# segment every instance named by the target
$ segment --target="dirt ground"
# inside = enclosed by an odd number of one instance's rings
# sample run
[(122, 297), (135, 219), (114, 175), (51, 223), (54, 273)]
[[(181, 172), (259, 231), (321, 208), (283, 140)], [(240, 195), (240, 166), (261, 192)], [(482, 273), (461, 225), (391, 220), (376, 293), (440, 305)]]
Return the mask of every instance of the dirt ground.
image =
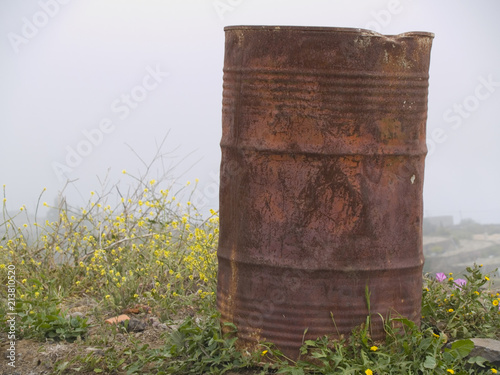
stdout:
[[(164, 341), (162, 338), (163, 328), (154, 328), (150, 326), (141, 332), (134, 332), (114, 335), (108, 339), (113, 340), (113, 344), (107, 347), (102, 345), (96, 346), (89, 346), (88, 343), (99, 341), (106, 341), (101, 337), (97, 338), (90, 335), (89, 338), (83, 341), (71, 343), (65, 342), (42, 342), (24, 339), (16, 342), (16, 355), (15, 368), (8, 366), (9, 359), (6, 358), (6, 354), (9, 349), (9, 344), (6, 334), (1, 334), (0, 339), (0, 348), (2, 355), (0, 366), (0, 375), (46, 375), (57, 373), (56, 366), (67, 361), (70, 362), (74, 358), (78, 356), (84, 357), (92, 353), (96, 356), (104, 356), (106, 351), (112, 345), (117, 352), (120, 348), (121, 343), (124, 349), (127, 339), (124, 335), (132, 335), (142, 343), (147, 344), (152, 348), (162, 346)], [(78, 371), (67, 370), (66, 374), (96, 374), (90, 368), (89, 371), (82, 370)], [(76, 363), (73, 367), (79, 366)], [(71, 364), (68, 369), (72, 368)]]
[[(131, 347), (131, 340), (149, 345), (149, 349), (163, 347), (165, 340), (163, 335), (177, 328), (175, 324), (168, 325), (161, 323), (159, 317), (152, 311), (144, 305), (133, 306), (121, 312), (129, 317), (128, 331), (122, 326), (117, 329), (116, 325), (106, 323), (106, 319), (116, 316), (116, 314), (99, 311), (99, 305), (94, 301), (87, 298), (78, 298), (67, 303), (61, 309), (68, 315), (77, 315), (88, 319), (89, 328), (87, 336), (84, 340), (78, 340), (72, 343), (64, 341), (56, 342), (43, 342), (27, 339), (23, 339), (15, 341), (15, 350), (16, 354), (15, 367), (9, 366), (8, 352), (10, 347), (10, 341), (4, 332), (0, 332), (0, 375), (47, 375), (57, 373), (86, 375), (95, 373), (92, 368), (82, 368), (78, 371), (70, 369), (81, 366), (81, 363), (71, 363), (77, 356), (84, 357), (93, 353), (96, 358), (105, 356), (108, 349), (119, 354)], [(65, 362), (69, 362), (67, 369), (64, 373), (57, 369)], [(121, 375), (127, 373), (124, 371), (112, 373)]]
[[(106, 323), (106, 319), (116, 317), (117, 314), (102, 312), (95, 301), (83, 297), (65, 303), (61, 310), (70, 315), (77, 315), (88, 319), (89, 328), (88, 333), (84, 340), (78, 340), (72, 343), (64, 341), (56, 342), (43, 342), (27, 339), (22, 339), (15, 342), (16, 359), (14, 368), (7, 364), (11, 361), (7, 358), (10, 345), (7, 335), (4, 331), (0, 333), (0, 375), (43, 375), (62, 374), (95, 375), (92, 360), (88, 360), (86, 366), (81, 360), (75, 361), (75, 359), (94, 356), (93, 361), (105, 361), (110, 352), (116, 363), (124, 352), (134, 348), (133, 341), (142, 345), (147, 344), (150, 349), (163, 347), (165, 343), (165, 335), (176, 329), (185, 316), (189, 315), (194, 316), (194, 311), (188, 309), (182, 312), (168, 325), (161, 322), (158, 314), (143, 305), (137, 305), (121, 311), (121, 314), (126, 314), (130, 319), (127, 327)], [(228, 372), (227, 375), (253, 375), (261, 372), (249, 371), (237, 372)], [(112, 372), (113, 375), (125, 375), (127, 371), (122, 369)], [(65, 362), (69, 362), (65, 370), (61, 369)]]
[[(7, 365), (8, 360), (2, 353), (2, 361), (0, 365), (0, 375), (49, 375), (57, 373), (55, 363), (61, 363), (62, 360), (69, 361), (78, 355), (83, 356), (93, 353), (97, 356), (105, 356), (105, 348), (95, 348), (87, 346), (83, 343), (42, 343), (30, 340), (21, 340), (16, 342), (16, 367), (13, 368)], [(163, 342), (160, 337), (161, 332), (155, 332), (154, 329), (149, 332), (145, 331), (138, 336), (144, 344), (148, 343), (151, 346), (160, 346)], [(95, 375), (96, 373), (90, 369), (86, 371), (79, 371), (71, 370), (71, 365), (63, 374)], [(237, 372), (227, 372), (226, 375), (254, 375), (260, 373), (260, 371), (249, 370)], [(2, 335), (0, 348), (3, 354), (9, 348), (5, 341), (6, 336)], [(121, 375), (126, 373), (126, 371), (113, 373)]]

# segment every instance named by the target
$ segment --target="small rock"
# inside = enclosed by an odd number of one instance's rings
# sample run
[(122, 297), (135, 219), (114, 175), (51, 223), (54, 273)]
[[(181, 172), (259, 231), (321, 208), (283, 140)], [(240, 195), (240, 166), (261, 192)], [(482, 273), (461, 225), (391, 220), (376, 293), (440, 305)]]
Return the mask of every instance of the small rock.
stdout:
[(475, 347), (474, 348), (469, 355), (471, 357), (480, 356), (486, 359), (495, 366), (500, 366), (500, 341), (492, 339), (482, 338), (473, 338), (471, 339), (473, 342)]
[(130, 332), (138, 332), (143, 331), (145, 330), (147, 325), (146, 322), (144, 322), (138, 319), (131, 318), (129, 321), (127, 328), (127, 331)]
[(154, 327), (156, 325), (160, 323), (160, 320), (155, 316), (150, 316), (148, 320), (150, 324)]
[(152, 327), (156, 329), (166, 330), (169, 329), (169, 326), (163, 323), (155, 316), (151, 316), (148, 320), (149, 324), (151, 324)]

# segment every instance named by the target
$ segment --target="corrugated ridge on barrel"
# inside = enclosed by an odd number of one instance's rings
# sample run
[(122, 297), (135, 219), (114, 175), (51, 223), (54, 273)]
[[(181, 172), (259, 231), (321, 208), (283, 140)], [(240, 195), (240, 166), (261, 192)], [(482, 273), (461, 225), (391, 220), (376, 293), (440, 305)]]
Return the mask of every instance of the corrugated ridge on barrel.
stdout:
[(237, 325), (239, 338), (249, 349), (260, 340), (272, 341), (291, 358), (296, 358), (306, 328), (306, 339), (328, 334), (347, 334), (356, 326), (364, 322), (368, 313), (365, 295), (367, 287), (371, 294), (371, 313), (374, 321), (373, 338), (382, 338), (384, 331), (377, 314), (399, 313), (419, 323), (423, 259), (421, 234), (423, 173), (424, 168), (429, 56), (432, 33), (409, 33), (389, 37), (359, 29), (287, 27), (243, 27), (226, 27), (226, 48), (224, 61), (222, 159), (221, 165), (219, 263), (217, 303), (222, 319)]
[[(219, 290), (218, 295), (218, 307), (223, 321), (232, 321), (237, 325), (239, 338), (244, 341), (255, 342), (255, 332), (257, 328), (262, 333), (258, 338), (265, 341), (270, 340), (281, 348), (286, 348), (292, 352), (297, 349), (304, 335), (304, 329), (307, 328), (310, 337), (319, 337), (325, 335), (349, 334), (352, 328), (365, 320), (366, 316), (366, 301), (364, 297), (364, 287), (361, 283), (358, 292), (358, 299), (347, 304), (343, 302), (336, 304), (327, 305), (325, 300), (313, 304), (309, 300), (307, 304), (301, 303), (299, 296), (285, 298), (278, 296), (267, 296), (263, 295), (258, 299), (254, 296), (244, 296), (237, 291), (230, 296)], [(385, 270), (385, 278), (377, 280), (380, 285), (369, 284), (373, 290), (382, 290), (388, 293), (387, 286), (394, 279), (408, 278), (410, 274), (417, 274), (421, 272), (421, 266), (417, 265), (411, 268), (397, 269), (391, 271)], [(416, 319), (414, 305), (420, 303), (420, 299), (410, 294), (408, 298), (400, 301), (401, 303), (394, 307), (387, 306), (387, 311), (392, 311), (394, 315), (400, 314), (411, 319)], [(326, 284), (331, 277), (340, 282), (338, 275), (339, 270), (331, 270), (330, 277), (325, 277), (322, 284)], [(293, 288), (297, 294), (308, 293), (307, 287), (297, 284)], [(380, 324), (372, 333), (377, 337), (384, 333)], [(226, 303), (229, 299), (238, 301), (237, 307), (233, 307)], [(358, 272), (357, 276), (361, 279), (370, 279)], [(303, 325), (304, 316), (307, 316), (308, 326)], [(314, 316), (315, 309), (321, 312), (328, 312)], [(304, 282), (308, 282), (307, 274), (303, 276)], [(320, 270), (326, 276), (327, 272)], [(331, 317), (335, 318), (335, 325)], [(376, 299), (380, 296), (372, 296)], [(378, 316), (372, 318), (378, 320)]]
[[(426, 111), (427, 105), (428, 74), (408, 77), (402, 76), (397, 77), (398, 82), (394, 84), (394, 77), (367, 75), (369, 76), (355, 75), (349, 78), (335, 74), (328, 74), (302, 76), (299, 72), (290, 72), (291, 75), (299, 75), (294, 79), (282, 78), (282, 74), (278, 74), (260, 71), (250, 71), (234, 69), (226, 69), (224, 75), (223, 104), (230, 105), (241, 89), (239, 81), (243, 81), (244, 89), (243, 97), (249, 100), (244, 106), (253, 107), (259, 105), (265, 107), (269, 105), (268, 99), (279, 100), (285, 100), (284, 104), (293, 105), (301, 104), (302, 101), (311, 99), (311, 95), (315, 96), (328, 95), (319, 102), (308, 102), (307, 109), (312, 110), (320, 106), (324, 108), (333, 108), (340, 103), (345, 103), (345, 97), (349, 95), (362, 95), (353, 99), (354, 106), (348, 108), (362, 111), (372, 110), (371, 103), (377, 105), (377, 111), (389, 111), (394, 110), (393, 106), (400, 106), (408, 103), (408, 109), (412, 112)], [(321, 86), (317, 86), (319, 78), (321, 78)], [(384, 102), (384, 106), (380, 106), (380, 102)]]
[[(237, 110), (239, 115), (253, 118), (273, 112), (276, 119), (294, 116), (296, 121), (307, 121), (311, 127), (303, 126), (303, 131), (309, 134), (318, 133), (317, 137), (324, 139), (323, 128), (344, 124), (348, 121), (358, 120), (364, 116), (368, 119), (373, 119), (376, 112), (381, 116), (394, 113), (398, 109), (405, 108), (398, 115), (396, 120), (425, 123), (427, 111), (428, 74), (402, 72), (398, 74), (351, 72), (306, 72), (302, 75), (300, 71), (288, 69), (283, 72), (268, 69), (226, 68), (224, 76), (223, 113), (230, 116)], [(274, 148), (259, 144), (254, 139), (267, 139), (266, 134), (250, 134), (252, 123), (249, 127), (244, 127), (235, 142), (224, 136), (221, 143), (222, 147), (231, 147), (232, 143), (243, 149), (252, 149), (244, 140), (248, 137), (256, 150), (272, 152)], [(342, 154), (363, 153), (357, 150), (358, 140), (355, 145), (340, 146), (336, 137), (329, 137), (336, 143), (328, 149), (322, 148), (325, 154)], [(425, 142), (419, 139), (420, 146), (385, 152), (395, 145), (388, 146), (385, 151), (379, 149), (377, 153), (413, 154), (417, 153), (422, 154), (426, 152)], [(319, 152), (313, 147), (309, 147), (306, 139), (300, 136), (302, 149), (295, 152)], [(284, 144), (284, 152), (290, 151), (288, 139)], [(283, 151), (279, 146), (275, 145), (275, 152)], [(376, 149), (371, 145), (365, 145), (365, 149)], [(414, 142), (419, 137), (412, 137), (410, 141)], [(275, 103), (279, 103), (278, 110)], [(237, 99), (239, 104), (235, 105)]]

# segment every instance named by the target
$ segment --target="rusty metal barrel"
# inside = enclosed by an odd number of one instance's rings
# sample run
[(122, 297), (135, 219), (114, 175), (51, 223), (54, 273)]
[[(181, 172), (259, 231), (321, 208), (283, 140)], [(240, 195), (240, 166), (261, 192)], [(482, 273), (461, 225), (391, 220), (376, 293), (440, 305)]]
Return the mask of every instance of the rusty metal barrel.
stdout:
[(233, 26), (225, 28), (225, 45), (221, 150), (219, 263), (217, 301), (222, 321), (235, 323), (242, 347), (252, 350), (259, 341), (271, 342), (294, 359), (303, 340), (326, 335), (348, 334), (372, 316), (371, 334), (374, 339), (384, 337), (382, 317), (400, 315), (419, 323), (421, 302), (423, 257), (422, 244), (423, 188), (429, 64), (433, 33), (413, 32), (387, 36), (361, 29), (318, 27)]

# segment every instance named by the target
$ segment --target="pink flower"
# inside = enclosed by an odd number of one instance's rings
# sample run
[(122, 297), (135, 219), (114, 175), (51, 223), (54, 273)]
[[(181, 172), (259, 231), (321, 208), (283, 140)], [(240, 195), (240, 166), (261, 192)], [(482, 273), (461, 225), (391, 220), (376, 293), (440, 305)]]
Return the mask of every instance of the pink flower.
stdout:
[(447, 279), (447, 276), (443, 273), (436, 273), (436, 277), (437, 281), (441, 282)]
[(461, 287), (466, 285), (467, 281), (463, 279), (458, 279), (454, 280), (454, 282), (461, 290)]

